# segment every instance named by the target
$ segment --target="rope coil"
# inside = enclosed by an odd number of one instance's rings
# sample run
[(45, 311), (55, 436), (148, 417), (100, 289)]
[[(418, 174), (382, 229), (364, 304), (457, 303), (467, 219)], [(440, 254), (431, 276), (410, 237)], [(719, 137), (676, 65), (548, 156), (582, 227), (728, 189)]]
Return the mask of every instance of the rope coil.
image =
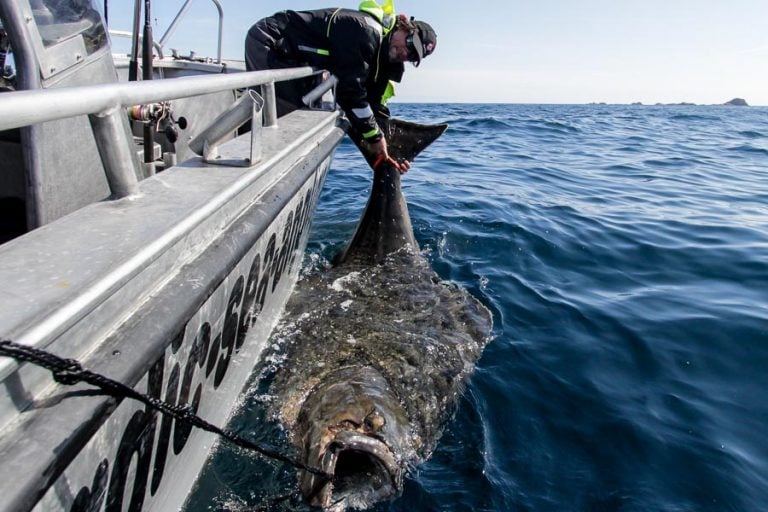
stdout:
[(240, 447), (254, 451), (265, 457), (281, 461), (297, 468), (319, 476), (329, 481), (333, 479), (332, 475), (320, 469), (309, 466), (302, 462), (278, 451), (274, 448), (258, 444), (242, 437), (230, 430), (213, 425), (196, 415), (189, 404), (174, 405), (139, 392), (126, 385), (102, 375), (83, 368), (82, 364), (74, 359), (65, 359), (44, 350), (15, 343), (9, 340), (0, 340), (0, 355), (36, 365), (50, 371), (55, 381), (64, 385), (73, 385), (83, 382), (102, 390), (104, 394), (118, 398), (128, 398), (133, 399), (160, 413), (208, 432), (216, 434)]

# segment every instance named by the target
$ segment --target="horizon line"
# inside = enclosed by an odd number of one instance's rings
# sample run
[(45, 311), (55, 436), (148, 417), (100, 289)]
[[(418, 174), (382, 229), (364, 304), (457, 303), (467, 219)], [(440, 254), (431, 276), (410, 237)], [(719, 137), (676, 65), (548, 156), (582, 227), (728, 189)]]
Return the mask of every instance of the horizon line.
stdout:
[(388, 104), (474, 104), (497, 105), (570, 105), (593, 106), (627, 106), (650, 107), (721, 107), (744, 108), (763, 108), (768, 107), (768, 105), (757, 105), (749, 104), (745, 106), (735, 105), (729, 105), (725, 103), (692, 103), (688, 102), (666, 103), (645, 103), (637, 102), (625, 103), (603, 102), (540, 102), (486, 101), (458, 101), (454, 100), (442, 101), (390, 100)]

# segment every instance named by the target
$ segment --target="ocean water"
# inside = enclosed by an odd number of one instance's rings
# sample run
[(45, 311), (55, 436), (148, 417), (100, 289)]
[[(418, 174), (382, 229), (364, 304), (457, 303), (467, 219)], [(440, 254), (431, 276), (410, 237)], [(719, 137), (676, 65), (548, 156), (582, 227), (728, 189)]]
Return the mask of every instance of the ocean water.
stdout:
[[(398, 104), (393, 109), (396, 116), (421, 122), (448, 122), (451, 128), (416, 161), (402, 182), (417, 238), (437, 274), (467, 288), (493, 311), (495, 340), (488, 346), (432, 458), (409, 475), (401, 499), (375, 507), (380, 511), (624, 511), (629, 512), (768, 511), (768, 108), (437, 104)], [(296, 489), (295, 471), (222, 444), (204, 472), (186, 510), (308, 510), (299, 500), (276, 500)], [(339, 147), (314, 219), (306, 265), (317, 266), (337, 253), (351, 236), (368, 195), (371, 174), (347, 140)], [(254, 437), (280, 444), (280, 430), (264, 422), (263, 390), (253, 386), (233, 426)]]

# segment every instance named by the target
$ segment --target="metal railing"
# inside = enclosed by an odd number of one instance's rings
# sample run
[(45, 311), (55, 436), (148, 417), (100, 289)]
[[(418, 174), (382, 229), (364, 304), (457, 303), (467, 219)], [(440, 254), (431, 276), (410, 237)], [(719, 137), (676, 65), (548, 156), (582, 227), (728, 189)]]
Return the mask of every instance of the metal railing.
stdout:
[[(131, 106), (196, 96), (228, 90), (252, 87), (261, 85), (268, 89), (274, 88), (274, 82), (278, 82), (311, 76), (317, 73), (313, 68), (307, 66), (296, 68), (185, 77), (146, 81), (113, 83), (53, 89), (7, 92), (0, 95), (0, 131), (82, 115), (105, 113), (115, 108), (126, 108)], [(267, 96), (266, 101), (274, 100), (274, 94)], [(274, 105), (264, 107), (274, 110)]]
[(265, 125), (272, 126), (276, 124), (274, 83), (311, 76), (320, 73), (309, 66), (289, 69), (256, 71), (232, 74), (207, 75), (148, 81), (113, 83), (84, 86), (9, 92), (0, 94), (0, 131), (84, 115), (88, 116), (96, 139), (109, 186), (114, 199), (138, 194), (138, 178), (137, 163), (131, 155), (132, 142), (120, 127), (124, 123), (125, 109), (133, 106), (191, 97), (224, 91), (258, 86), (262, 86), (265, 101), (264, 110)]
[[(113, 37), (129, 38), (133, 38), (133, 32), (128, 31), (109, 29), (109, 35)], [(158, 54), (158, 58), (163, 59), (164, 55), (162, 46), (156, 41), (154, 41), (153, 46)], [(140, 34), (138, 37), (139, 44), (143, 44), (143, 38)]]
[[(159, 44), (161, 50), (176, 29), (180, 21), (186, 14), (191, 6), (192, 0), (187, 0), (183, 5), (166, 31), (160, 39)], [(223, 9), (219, 1), (220, 0), (212, 0), (218, 11), (219, 16), (218, 29), (218, 34), (217, 59), (216, 63), (221, 64), (222, 62), (222, 50), (223, 28)]]

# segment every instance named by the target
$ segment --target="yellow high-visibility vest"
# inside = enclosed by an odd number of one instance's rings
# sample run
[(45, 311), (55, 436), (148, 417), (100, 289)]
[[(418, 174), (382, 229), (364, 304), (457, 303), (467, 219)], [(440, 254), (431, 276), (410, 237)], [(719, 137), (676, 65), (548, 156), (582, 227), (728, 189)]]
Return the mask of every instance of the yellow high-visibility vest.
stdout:
[(375, 0), (363, 0), (359, 6), (359, 11), (369, 13), (380, 22), (383, 28), (383, 34), (386, 35), (395, 27), (396, 15), (394, 5), (394, 0), (385, 0), (382, 6)]

